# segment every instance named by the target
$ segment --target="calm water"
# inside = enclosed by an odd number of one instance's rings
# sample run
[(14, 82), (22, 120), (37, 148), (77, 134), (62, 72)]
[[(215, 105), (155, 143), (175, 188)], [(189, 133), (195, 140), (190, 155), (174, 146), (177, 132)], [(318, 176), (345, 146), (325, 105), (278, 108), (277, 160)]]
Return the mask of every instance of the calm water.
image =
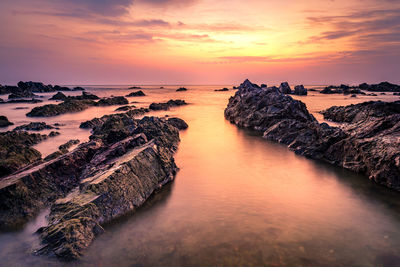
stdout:
[[(214, 92), (219, 86), (188, 86), (189, 91), (176, 93), (174, 87), (142, 89), (148, 96), (140, 98), (129, 98), (139, 107), (171, 99), (185, 99), (191, 105), (164, 112), (154, 112), (149, 115), (167, 115), (181, 117), (188, 122), (190, 128), (181, 133), (181, 143), (175, 159), (180, 168), (175, 181), (154, 196), (134, 216), (127, 216), (106, 227), (106, 233), (97, 238), (81, 261), (73, 265), (94, 266), (202, 266), (218, 265), (223, 266), (260, 266), (400, 266), (400, 194), (374, 184), (365, 177), (319, 162), (297, 156), (285, 147), (265, 140), (250, 132), (239, 129), (224, 119), (223, 112), (229, 98), (234, 92)], [(0, 266), (23, 266), (64, 265), (53, 259), (32, 256), (31, 251), (38, 246), (37, 236), (32, 233), (45, 222), (46, 210), (21, 231), (0, 234)], [(112, 112), (116, 107), (92, 108), (80, 113), (63, 115), (45, 120), (51, 123), (57, 122), (67, 124), (60, 128), (61, 135), (36, 146), (45, 155), (55, 151), (58, 145), (72, 138), (87, 140), (89, 132), (78, 128), (79, 122)], [(344, 105), (373, 99), (394, 100), (399, 98), (389, 95), (352, 98), (340, 95), (322, 95), (312, 92), (308, 97), (297, 97), (306, 103), (309, 109), (319, 120), (323, 118), (316, 112), (333, 105)], [(35, 105), (0, 106), (0, 115), (4, 114), (17, 125), (31, 121), (42, 121), (24, 116), (30, 110), (13, 110), (17, 106), (31, 107)], [(89, 89), (98, 96), (125, 95), (130, 90), (114, 87)], [(43, 94), (45, 99), (53, 94)]]

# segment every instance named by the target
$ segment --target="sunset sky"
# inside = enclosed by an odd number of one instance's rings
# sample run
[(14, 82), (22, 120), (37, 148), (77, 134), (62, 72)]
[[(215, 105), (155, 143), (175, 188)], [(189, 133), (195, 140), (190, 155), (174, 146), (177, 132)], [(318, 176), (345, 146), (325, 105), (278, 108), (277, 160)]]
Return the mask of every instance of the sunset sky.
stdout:
[(0, 0), (0, 84), (14, 84), (20, 80), (42, 81), (46, 83), (79, 84), (235, 84), (246, 78), (270, 84), (286, 81), (294, 83), (315, 84), (378, 82), (386, 80), (396, 83), (400, 82), (400, 0), (281, 0), (277, 1), (259, 0), (185, 0), (9, 0)]

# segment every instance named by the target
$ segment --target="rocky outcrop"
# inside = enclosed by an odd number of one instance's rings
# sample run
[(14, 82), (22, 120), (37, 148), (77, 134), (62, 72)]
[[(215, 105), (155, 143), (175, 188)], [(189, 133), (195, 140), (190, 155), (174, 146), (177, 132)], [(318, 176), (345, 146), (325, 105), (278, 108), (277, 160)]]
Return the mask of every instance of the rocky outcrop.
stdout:
[(223, 88), (221, 89), (215, 89), (214, 91), (218, 92), (229, 91), (229, 89), (227, 88)]
[(8, 97), (8, 99), (25, 98), (30, 98), (39, 97), (30, 91), (24, 91), (20, 90), (22, 91), (17, 91), (13, 93), (11, 93)]
[(187, 91), (188, 89), (184, 87), (181, 87), (176, 90), (178, 92)]
[(31, 98), (33, 99), (14, 99), (2, 102), (0, 102), (0, 104), (6, 104), (23, 103), (31, 103), (33, 104), (43, 102), (42, 100)]
[(162, 103), (154, 103), (150, 104), (149, 109), (152, 110), (168, 110), (172, 107), (180, 106), (184, 105), (188, 105), (187, 104), (184, 100), (169, 100), (168, 102)]
[(128, 89), (141, 89), (141, 87), (139, 86), (133, 86)]
[(324, 89), (320, 91), (320, 93), (325, 94), (342, 94), (347, 95), (351, 94), (353, 95), (360, 94), (364, 95), (367, 93), (365, 93), (358, 88), (353, 86), (352, 87), (343, 84), (339, 86), (333, 86), (333, 85), (325, 87)]
[(292, 94), (297, 95), (307, 95), (307, 89), (303, 87), (305, 86), (301, 85), (296, 85), (294, 89), (294, 93)]
[(7, 117), (5, 116), (0, 116), (0, 127), (6, 127), (12, 125), (13, 125), (13, 123), (9, 121)]
[(72, 100), (96, 100), (100, 99), (99, 97), (95, 95), (88, 92), (84, 92), (83, 90), (82, 95), (74, 96), (66, 96), (64, 93), (60, 92), (59, 92), (50, 98), (49, 100), (59, 100), (63, 101)]
[(362, 90), (370, 91), (391, 92), (400, 92), (400, 85), (393, 84), (388, 82), (382, 82), (378, 84), (371, 84), (363, 83), (359, 85), (359, 88)]
[(314, 117), (309, 113), (304, 103), (282, 93), (274, 88), (261, 89), (248, 83), (247, 86), (240, 86), (235, 96), (230, 98), (229, 103), (225, 111), (225, 117), (233, 123), (241, 127), (250, 128), (259, 132), (266, 138), (286, 145), (298, 154), (311, 158), (325, 161), (357, 172), (364, 173), (372, 180), (393, 189), (400, 190), (400, 155), (399, 151), (400, 143), (400, 116), (398, 103), (371, 102), (343, 107), (333, 107), (323, 112), (325, 118), (341, 122), (348, 122), (349, 124), (342, 128), (332, 127), (325, 123), (318, 123)]
[(28, 124), (24, 124), (13, 129), (15, 130), (12, 131), (22, 131), (20, 130), (29, 131), (40, 131), (49, 129), (53, 129), (56, 128), (52, 126), (47, 124), (44, 122), (32, 122)]
[(86, 109), (90, 106), (93, 106), (97, 103), (91, 100), (72, 100), (70, 101), (66, 101), (59, 104), (48, 104), (46, 105), (33, 108), (30, 112), (26, 114), (29, 117), (48, 117), (55, 116), (71, 112), (78, 112)]
[(68, 99), (68, 97), (64, 94), (65, 93), (59, 92), (57, 93), (50, 98), (48, 99), (51, 100), (59, 100), (64, 101)]
[(126, 97), (135, 97), (142, 96), (146, 96), (144, 92), (140, 90), (140, 91), (131, 92), (130, 94), (126, 95)]
[(31, 92), (41, 92), (39, 93), (46, 92), (52, 92), (56, 90), (50, 85), (44, 85), (43, 83), (39, 82), (34, 82), (30, 81), (28, 82), (24, 82), (20, 81), (18, 84), (18, 87), (23, 90)]
[(121, 96), (116, 96), (118, 97), (114, 97), (104, 98), (101, 99), (94, 105), (99, 106), (103, 106), (120, 105), (124, 105), (129, 104), (129, 102), (125, 97)]
[(137, 116), (141, 116), (150, 111), (149, 109), (145, 108), (140, 108), (136, 109), (130, 110), (127, 112), (119, 114), (105, 115), (103, 117), (99, 118), (94, 118), (94, 119), (83, 122), (80, 124), (80, 128), (87, 129), (92, 129), (101, 125), (107, 120), (111, 118), (115, 119), (121, 117), (121, 118), (126, 117), (130, 119), (132, 119)]

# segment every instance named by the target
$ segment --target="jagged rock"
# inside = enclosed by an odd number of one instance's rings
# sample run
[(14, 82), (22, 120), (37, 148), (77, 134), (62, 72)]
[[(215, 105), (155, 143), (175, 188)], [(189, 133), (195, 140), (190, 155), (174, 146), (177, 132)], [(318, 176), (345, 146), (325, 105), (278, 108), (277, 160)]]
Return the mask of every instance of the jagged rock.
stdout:
[(169, 100), (168, 102), (162, 103), (152, 103), (149, 107), (150, 110), (168, 110), (172, 107), (186, 105), (188, 104), (183, 100)]
[(126, 95), (126, 97), (132, 97), (145, 96), (145, 93), (144, 92), (140, 90), (140, 91), (131, 92), (130, 94)]
[(48, 125), (44, 122), (30, 122), (32, 123), (22, 125), (15, 128), (14, 129), (13, 131), (19, 131), (24, 130), (29, 131), (41, 131), (47, 129), (54, 129), (54, 127), (50, 125)]
[(227, 88), (224, 88), (220, 89), (213, 90), (218, 92), (219, 91), (229, 91), (229, 89)]
[(5, 127), (15, 124), (11, 122), (10, 122), (6, 116), (0, 116), (0, 127)]
[(289, 82), (282, 82), (280, 85), (279, 90), (284, 94), (291, 94), (292, 92), (292, 91), (289, 84), (287, 83)]
[(294, 89), (294, 95), (307, 95), (307, 89), (303, 87), (305, 86), (301, 85), (296, 85)]
[[(179, 134), (178, 129), (162, 119), (151, 117), (145, 117), (140, 120), (131, 119), (129, 115), (123, 117), (119, 114), (112, 114), (95, 129), (90, 142), (82, 144), (72, 151), (34, 167), (4, 178), (0, 182), (0, 227), (4, 227), (22, 223), (36, 215), (44, 206), (51, 206), (48, 225), (39, 230), (43, 246), (36, 254), (51, 253), (66, 260), (79, 258), (96, 236), (103, 231), (102, 225), (139, 207), (157, 190), (174, 179), (177, 169), (173, 156), (179, 142)], [(125, 137), (114, 139), (108, 137), (117, 130), (129, 133)]]
[(298, 154), (311, 158), (321, 160), (358, 172), (367, 174), (371, 180), (396, 190), (400, 190), (400, 155), (399, 151), (400, 143), (400, 101), (391, 103), (379, 102), (370, 102), (342, 107), (333, 107), (323, 112), (325, 118), (340, 122), (350, 123), (342, 128), (332, 127), (325, 123), (319, 124), (316, 120), (307, 110), (303, 103), (272, 89), (262, 90), (257, 87), (249, 85), (240, 89), (230, 100), (225, 112), (225, 117), (233, 123), (239, 126), (253, 129), (263, 134), (264, 138), (285, 144)]
[(178, 91), (176, 92), (187, 91), (187, 88), (183, 87), (181, 87), (175, 91)]
[(179, 118), (169, 118), (167, 121), (167, 122), (180, 130), (186, 129), (188, 128), (188, 124), (183, 120)]
[(378, 84), (371, 84), (363, 83), (359, 85), (359, 87), (361, 90), (387, 92), (400, 92), (400, 85), (393, 84), (388, 82), (382, 82)]

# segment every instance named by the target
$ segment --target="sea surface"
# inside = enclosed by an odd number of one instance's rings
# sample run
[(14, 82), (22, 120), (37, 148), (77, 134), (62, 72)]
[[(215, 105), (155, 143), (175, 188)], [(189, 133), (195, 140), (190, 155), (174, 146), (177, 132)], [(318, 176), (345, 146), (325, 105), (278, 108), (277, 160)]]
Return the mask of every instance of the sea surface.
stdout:
[[(136, 107), (148, 107), (149, 103), (167, 101), (171, 99), (183, 99), (190, 104), (167, 111), (153, 112), (146, 115), (180, 117), (190, 125), (188, 129), (180, 132), (181, 142), (175, 158), (180, 169), (174, 182), (166, 186), (134, 214), (128, 215), (106, 226), (106, 232), (94, 241), (81, 261), (70, 264), (62, 263), (55, 258), (32, 256), (33, 251), (39, 247), (39, 241), (35, 231), (46, 223), (46, 216), (49, 211), (45, 210), (22, 229), (12, 232), (0, 233), (0, 266), (248, 266), (400, 266), (400, 193), (375, 184), (366, 177), (343, 169), (296, 155), (284, 146), (266, 140), (251, 131), (240, 129), (223, 118), (228, 99), (236, 91), (220, 92), (213, 91), (226, 86), (188, 86), (187, 92), (176, 92), (177, 86), (144, 86), (143, 90), (147, 96), (128, 98)], [(56, 102), (46, 100), (55, 93), (41, 94), (45, 103), (31, 104), (10, 104), (0, 105), (0, 115), (5, 115), (15, 124), (7, 129), (33, 121), (44, 121), (50, 124), (61, 123), (59, 136), (47, 140), (35, 146), (44, 156), (56, 151), (58, 146), (71, 139), (87, 140), (91, 132), (79, 128), (80, 122), (114, 112), (117, 107), (92, 107), (84, 111), (48, 118), (29, 118), (24, 115), (33, 107)], [(317, 112), (334, 105), (345, 105), (371, 100), (393, 101), (400, 99), (389, 92), (385, 95), (352, 97), (340, 95), (324, 95), (310, 91), (308, 96), (295, 96), (306, 104), (309, 110), (322, 123), (323, 117)], [(86, 90), (99, 96), (124, 95), (132, 91), (126, 86), (85, 86)], [(81, 92), (67, 92), (68, 95), (75, 95)], [(29, 109), (14, 109), (25, 106)]]

